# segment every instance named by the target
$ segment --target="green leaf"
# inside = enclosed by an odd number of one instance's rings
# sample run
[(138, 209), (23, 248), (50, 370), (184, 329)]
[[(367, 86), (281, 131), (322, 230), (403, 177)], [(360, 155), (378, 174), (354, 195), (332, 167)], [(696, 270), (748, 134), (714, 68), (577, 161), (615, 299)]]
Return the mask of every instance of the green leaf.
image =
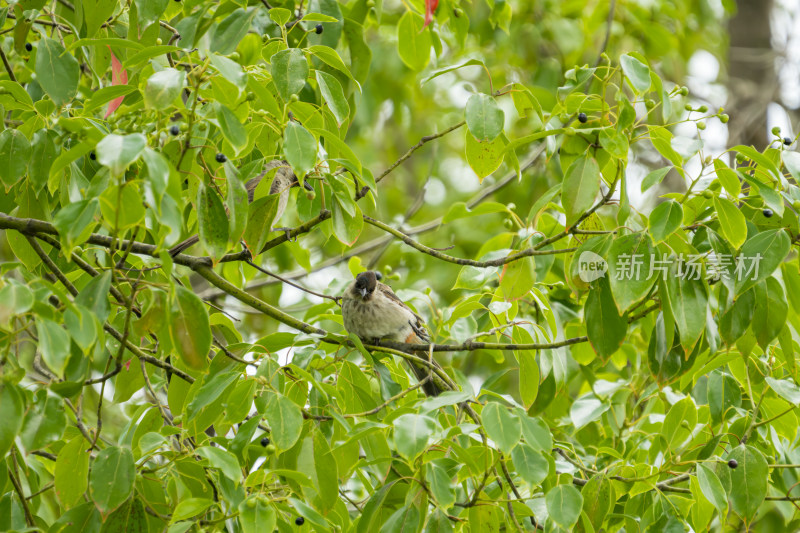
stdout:
[(659, 153), (674, 165), (676, 169), (682, 174), (681, 168), (683, 164), (683, 158), (672, 146), (672, 141), (673, 135), (669, 130), (661, 126), (648, 126), (650, 139), (653, 145)]
[(130, 181), (120, 186), (115, 185), (104, 190), (99, 197), (102, 218), (108, 227), (124, 230), (137, 225), (143, 221), (145, 216), (145, 207), (142, 201), (142, 195), (139, 190), (136, 182)]
[(301, 177), (306, 175), (315, 165), (318, 146), (317, 139), (304, 127), (290, 120), (284, 132), (283, 141), (284, 151), (286, 158), (296, 176)]
[(259, 10), (258, 8), (254, 7), (247, 10), (239, 8), (234, 11), (216, 26), (210, 37), (209, 47), (210, 51), (215, 52), (221, 55), (228, 55), (235, 51), (240, 42), (242, 41), (250, 30), (251, 25)]
[(46, 390), (40, 390), (36, 395), (36, 400), (32, 407), (27, 412), (20, 435), (20, 439), (27, 452), (39, 450), (61, 439), (66, 428), (67, 420), (64, 410), (63, 400), (55, 396), (48, 395)]
[(173, 523), (193, 517), (205, 512), (205, 511), (216, 504), (212, 499), (192, 497), (181, 501), (175, 508), (170, 519), (170, 523)]
[(90, 495), (100, 512), (105, 515), (118, 508), (133, 492), (135, 477), (134, 457), (129, 449), (116, 446), (111, 446), (99, 452), (91, 467), (89, 482)]
[(667, 413), (662, 426), (662, 435), (669, 448), (673, 453), (679, 450), (681, 446), (692, 433), (697, 422), (697, 409), (691, 397), (687, 397), (673, 404)]
[(719, 479), (713, 471), (702, 463), (698, 463), (696, 472), (698, 481), (703, 495), (716, 507), (719, 512), (724, 514), (726, 512), (728, 505), (726, 493)]
[(533, 352), (523, 351), (519, 351), (517, 355), (520, 367), (519, 390), (520, 396), (526, 408), (530, 408), (535, 401), (538, 394), (540, 379), (540, 371)]
[(9, 283), (0, 289), (0, 326), (4, 326), (8, 327), (12, 318), (27, 312), (33, 307), (34, 301), (34, 294), (28, 286), (15, 281), (9, 280)]
[(738, 296), (734, 301), (733, 305), (723, 314), (720, 320), (720, 326), (719, 330), (723, 341), (731, 347), (745, 332), (751, 324), (755, 305), (755, 291), (751, 289)]
[(162, 110), (167, 108), (180, 96), (185, 80), (185, 72), (171, 68), (167, 68), (151, 75), (148, 79), (145, 87), (144, 98), (147, 107), (158, 110)]
[(308, 51), (317, 58), (331, 67), (341, 72), (354, 82), (360, 92), (360, 86), (351, 73), (337, 52), (332, 48), (328, 46), (318, 45), (313, 45), (308, 48)]
[(788, 314), (788, 305), (786, 296), (780, 283), (775, 277), (771, 276), (765, 280), (756, 284), (752, 289), (755, 299), (755, 305), (752, 317), (752, 330), (760, 347), (766, 351), (766, 347), (777, 338), (786, 323)]
[(409, 10), (400, 19), (397, 26), (397, 50), (402, 61), (413, 71), (420, 71), (426, 67), (430, 59), (430, 53), (432, 42), (430, 34), (428, 30), (423, 28), (424, 24), (424, 20), (418, 15)]
[(241, 91), (244, 90), (247, 84), (247, 75), (240, 64), (224, 56), (216, 54), (211, 54), (210, 59), (211, 63), (224, 78), (235, 86)]
[(149, 533), (149, 527), (143, 503), (139, 498), (131, 498), (111, 514), (104, 523), (100, 533)]
[(435, 425), (435, 421), (431, 418), (427, 416), (413, 413), (406, 413), (396, 418), (393, 422), (395, 447), (398, 453), (410, 462), (414, 461), (427, 447), (429, 438), (432, 436)]
[(504, 123), (504, 113), (492, 96), (480, 93), (471, 96), (467, 102), (465, 112), (467, 125), (469, 130), (476, 139), (481, 142), (493, 141), (503, 131)]
[(6, 129), (0, 133), (0, 178), (5, 186), (6, 190), (10, 189), (26, 172), (31, 156), (31, 145), (27, 138), (18, 130), (12, 129)]
[(517, 410), (517, 415), (520, 420), (522, 431), (525, 442), (531, 446), (536, 450), (550, 453), (552, 449), (552, 436), (549, 428), (545, 422), (541, 419), (528, 416), (526, 412), (522, 410)]
[(0, 419), (0, 458), (5, 457), (11, 448), (17, 435), (22, 427), (25, 410), (25, 399), (21, 390), (14, 384), (7, 382), (0, 382), (0, 411), (3, 415)]
[(500, 283), (499, 287), (503, 297), (507, 301), (513, 301), (525, 297), (533, 287), (536, 280), (535, 264), (532, 257), (525, 257), (511, 263), (504, 265), (500, 277)]
[(58, 230), (64, 253), (71, 252), (75, 246), (85, 241), (90, 235), (95, 223), (94, 218), (99, 210), (99, 201), (95, 198), (91, 200), (84, 200), (72, 203), (68, 205), (59, 211), (54, 218), (53, 224)]
[(276, 87), (284, 102), (288, 102), (291, 96), (298, 93), (304, 88), (309, 71), (308, 62), (303, 51), (297, 48), (291, 48), (277, 52), (271, 57), (271, 74)]
[(229, 215), (229, 229), (228, 240), (229, 244), (236, 244), (241, 240), (247, 227), (250, 206), (246, 187), (232, 163), (229, 161), (225, 163), (225, 171), (227, 179), (227, 193), (226, 204)]
[(426, 479), (430, 485), (431, 491), (435, 499), (440, 506), (445, 509), (452, 507), (456, 500), (456, 495), (451, 486), (451, 479), (446, 470), (434, 463), (428, 463), (426, 466)]
[(585, 484), (581, 490), (581, 494), (583, 498), (583, 511), (586, 515), (594, 528), (595, 531), (599, 531), (607, 515), (612, 512), (615, 502), (614, 488), (606, 475), (601, 473), (595, 475)]
[(271, 433), (272, 441), (279, 450), (287, 450), (293, 447), (299, 438), (301, 434), (303, 426), (303, 417), (300, 409), (291, 399), (279, 394), (275, 394), (265, 408), (264, 415), (272, 431)]
[(217, 120), (224, 138), (234, 149), (237, 156), (248, 145), (247, 133), (242, 125), (232, 111), (218, 102), (215, 106)]
[(112, 272), (107, 270), (91, 279), (81, 290), (75, 300), (75, 302), (90, 310), (100, 322), (105, 322), (110, 312), (110, 306), (108, 300), (112, 277)]
[(620, 57), (620, 63), (624, 73), (636, 91), (640, 93), (643, 93), (649, 90), (651, 86), (651, 72), (649, 67), (634, 57), (625, 54)]
[[(29, 166), (29, 179), (35, 193), (39, 193), (48, 182), (49, 174), (50, 169), (57, 156), (57, 149), (52, 136), (48, 134), (48, 130), (43, 129), (34, 133), (31, 145), (31, 154)], [(5, 165), (2, 162), (3, 155), (2, 141), (0, 141), (0, 168), (4, 169)]]
[(683, 219), (683, 210), (680, 204), (674, 200), (668, 199), (657, 206), (651, 213), (649, 219), (651, 234), (656, 243), (663, 241), (679, 228)]
[(216, 261), (224, 255), (228, 248), (229, 222), (221, 198), (212, 188), (202, 185), (198, 188), (197, 205), (197, 216), (200, 240), (206, 249)]
[(145, 28), (159, 19), (166, 9), (169, 4), (169, 0), (135, 0), (139, 19), (140, 28)]
[(760, 281), (770, 276), (780, 265), (788, 254), (791, 246), (790, 239), (783, 229), (761, 231), (745, 242), (737, 259), (737, 267), (740, 271), (735, 281), (735, 294), (741, 294)]
[[(722, 186), (732, 198), (737, 199), (741, 191), (741, 183), (738, 176), (725, 162), (720, 159), (714, 159), (714, 167), (716, 175)], [(786, 152), (790, 154), (795, 152)]]
[[(332, 215), (333, 233), (339, 241), (348, 246), (352, 246), (360, 235), (363, 228), (363, 218), (361, 210), (355, 202), (349, 196), (346, 200), (342, 200), (337, 195), (333, 204)], [(351, 210), (352, 214), (348, 211)]]
[(576, 524), (581, 512), (583, 504), (583, 498), (578, 490), (571, 485), (565, 485), (561, 484), (554, 487), (546, 493), (545, 500), (549, 517), (560, 526), (565, 529), (569, 530)]
[(137, 161), (145, 148), (147, 143), (146, 137), (138, 132), (134, 134), (124, 135), (110, 134), (103, 138), (96, 146), (97, 161), (102, 165), (108, 167), (112, 175), (122, 175), (129, 165)]
[(651, 171), (653, 172), (648, 173), (642, 181), (641, 186), (641, 192), (644, 193), (645, 192), (655, 185), (661, 183), (664, 178), (672, 168), (669, 166), (658, 169)]
[(608, 275), (613, 296), (619, 312), (624, 312), (647, 295), (655, 281), (659, 271), (653, 269), (655, 259), (654, 248), (650, 235), (644, 232), (615, 237), (607, 254)]
[(196, 448), (195, 453), (200, 456), (208, 460), (211, 466), (223, 473), (226, 477), (235, 482), (240, 482), (243, 477), (242, 470), (235, 455), (225, 450), (216, 447), (208, 446)]
[(62, 106), (71, 100), (77, 93), (80, 71), (79, 63), (72, 54), (66, 53), (64, 47), (55, 40), (45, 37), (38, 41), (35, 65), (36, 81), (57, 106)]
[(54, 481), (56, 494), (60, 502), (68, 509), (83, 501), (83, 497), (88, 487), (89, 461), (91, 455), (87, 449), (87, 443), (82, 435), (75, 436), (59, 451), (55, 466)]
[(239, 513), (238, 520), (243, 532), (244, 533), (259, 533), (263, 531), (274, 531), (277, 521), (276, 514), (274, 508), (257, 495), (252, 495), (241, 502), (238, 507)]
[(752, 446), (739, 445), (726, 456), (726, 460), (736, 460), (738, 464), (737, 468), (730, 470), (731, 485), (736, 488), (728, 494), (732, 510), (745, 518), (750, 519), (756, 514), (767, 493), (768, 469), (768, 464), (762, 453)]
[(741, 390), (736, 380), (730, 376), (717, 371), (711, 374), (708, 379), (707, 390), (707, 399), (712, 420), (716, 423), (718, 423), (725, 419), (735, 411), (731, 408), (737, 408), (741, 406), (742, 398)]
[(339, 126), (346, 122), (350, 113), (350, 108), (340, 83), (335, 77), (322, 71), (316, 70), (316, 79), (321, 93), (326, 103), (336, 119)]
[(292, 12), (290, 10), (282, 8), (273, 8), (269, 10), (269, 15), (272, 20), (279, 26), (283, 26), (289, 21), (292, 16)]
[(440, 76), (468, 66), (481, 66), (486, 69), (485, 63), (483, 61), (476, 59), (470, 59), (458, 65), (443, 68), (435, 71), (430, 75), (421, 81), (419, 85), (424, 85), (429, 81)]
[(192, 369), (200, 371), (204, 370), (208, 363), (208, 355), (212, 342), (209, 320), (205, 305), (191, 290), (181, 286), (176, 286), (174, 294), (170, 304), (169, 330), (172, 343), (184, 363)]
[(591, 422), (599, 419), (601, 415), (609, 409), (609, 405), (590, 395), (582, 397), (576, 400), (570, 408), (570, 419), (577, 430)]
[(43, 360), (52, 371), (58, 376), (63, 378), (70, 352), (70, 337), (63, 327), (57, 323), (45, 318), (37, 317), (36, 322), (37, 333), (39, 340), (39, 347)]
[(800, 388), (796, 384), (789, 380), (781, 380), (770, 377), (767, 377), (765, 381), (780, 397), (795, 405), (800, 405)]
[(584, 213), (592, 207), (600, 189), (600, 173), (598, 165), (594, 157), (584, 156), (575, 160), (568, 169), (562, 183), (562, 204), (565, 210), (567, 227), (572, 227)]
[(470, 132), (466, 129), (465, 136), (465, 149), (467, 161), (471, 168), (477, 175), (480, 181), (491, 174), (498, 169), (504, 158), (506, 146), (503, 136), (499, 136), (490, 142), (481, 142), (474, 138)]
[(489, 438), (493, 440), (501, 451), (507, 454), (516, 446), (520, 439), (521, 435), (521, 427), (519, 419), (515, 416), (505, 407), (498, 402), (489, 402), (483, 409), (481, 416), (482, 422)]
[(278, 193), (257, 199), (249, 206), (247, 223), (243, 238), (251, 252), (254, 254), (258, 254), (266, 243), (274, 223), (278, 209), (279, 197)]
[(532, 486), (537, 486), (543, 482), (548, 476), (550, 467), (549, 463), (542, 453), (536, 450), (528, 444), (522, 443), (517, 446), (512, 450), (511, 455), (516, 471), (519, 473), (520, 477)]
[(320, 431), (313, 431), (313, 434), (303, 439), (297, 457), (297, 471), (308, 476), (310, 483), (302, 488), (307, 501), (311, 502), (316, 508), (323, 512), (329, 511), (337, 502), (339, 494), (338, 476), (337, 465), (326, 438)]
[(739, 209), (729, 200), (715, 196), (714, 199), (714, 204), (720, 223), (720, 229), (725, 237), (735, 249), (740, 248), (745, 241), (747, 236), (747, 232), (746, 219)]
[(708, 301), (706, 284), (700, 279), (693, 279), (695, 275), (688, 269), (683, 274), (669, 275), (666, 284), (666, 294), (669, 300), (669, 309), (680, 333), (681, 344), (686, 352), (691, 351), (705, 329), (705, 324)]
[(627, 317), (619, 312), (614, 300), (609, 283), (606, 278), (600, 278), (597, 287), (590, 290), (584, 308), (587, 336), (592, 347), (601, 357), (606, 358), (615, 353), (621, 346), (627, 333), (628, 322)]

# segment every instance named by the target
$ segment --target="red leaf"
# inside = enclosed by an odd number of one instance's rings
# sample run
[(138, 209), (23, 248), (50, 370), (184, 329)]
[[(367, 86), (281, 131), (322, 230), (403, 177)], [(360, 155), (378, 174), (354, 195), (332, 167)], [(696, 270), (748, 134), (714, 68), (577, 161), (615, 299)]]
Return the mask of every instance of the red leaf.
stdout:
[(438, 6), (440, 0), (425, 0), (425, 21), (423, 29), (428, 26), (431, 22), (433, 17), (434, 12)]
[[(109, 50), (111, 54), (112, 70), (112, 86), (119, 85), (125, 85), (128, 81), (127, 71), (123, 70), (121, 64), (111, 50), (109, 45)], [(121, 104), (125, 96), (121, 96), (109, 102), (109, 104), (104, 118), (106, 118), (116, 110)]]

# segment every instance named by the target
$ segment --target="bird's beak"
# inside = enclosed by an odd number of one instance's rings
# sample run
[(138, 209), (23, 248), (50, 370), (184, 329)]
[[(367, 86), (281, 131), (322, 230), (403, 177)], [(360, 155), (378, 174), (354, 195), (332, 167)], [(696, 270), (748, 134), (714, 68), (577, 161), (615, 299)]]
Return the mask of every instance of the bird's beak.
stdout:
[(303, 182), (303, 186), (306, 190), (310, 191), (314, 191), (313, 187), (308, 181), (304, 180)]
[(367, 293), (367, 289), (365, 288), (360, 288), (359, 291), (360, 295), (361, 293), (362, 298), (366, 298)]

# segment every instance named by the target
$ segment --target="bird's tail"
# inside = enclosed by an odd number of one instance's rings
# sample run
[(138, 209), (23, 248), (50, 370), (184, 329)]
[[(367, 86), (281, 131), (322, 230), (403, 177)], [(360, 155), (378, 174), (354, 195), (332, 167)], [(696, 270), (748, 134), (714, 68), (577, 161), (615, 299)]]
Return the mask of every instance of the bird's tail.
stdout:
[[(438, 395), (443, 391), (435, 381), (435, 375), (432, 368), (417, 364), (410, 360), (406, 360), (410, 368), (418, 381), (423, 383), (422, 388), (426, 395), (433, 397)], [(406, 341), (406, 343), (423, 344), (428, 344), (429, 340), (427, 341), (423, 339), (416, 333), (412, 333)], [(431, 356), (430, 361), (436, 368), (441, 368)], [(427, 354), (419, 354), (418, 352), (413, 355), (425, 358)]]
[(173, 258), (198, 242), (199, 238), (198, 234), (191, 237), (174, 246), (169, 250), (169, 253)]

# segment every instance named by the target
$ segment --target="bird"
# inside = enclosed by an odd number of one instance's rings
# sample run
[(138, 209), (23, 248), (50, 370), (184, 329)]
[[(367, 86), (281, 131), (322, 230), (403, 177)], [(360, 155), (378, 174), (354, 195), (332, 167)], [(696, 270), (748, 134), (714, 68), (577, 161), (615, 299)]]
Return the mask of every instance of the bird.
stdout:
[[(342, 316), (345, 329), (367, 343), (383, 340), (403, 343), (424, 344), (430, 343), (431, 339), (423, 319), (406, 305), (393, 291), (389, 286), (380, 282), (381, 276), (377, 271), (366, 271), (358, 274), (346, 289), (342, 297)], [(421, 381), (428, 377), (430, 370), (406, 360), (417, 379)], [(427, 396), (436, 396), (442, 391), (433, 380), (426, 380), (422, 387)]]
[[(266, 164), (262, 173), (246, 182), (245, 186), (249, 203), (253, 203), (255, 190), (266, 175), (272, 170), (277, 169), (269, 190), (269, 194), (279, 194), (276, 214), (272, 222), (273, 225), (279, 221), (287, 206), (289, 198), (290, 188), (299, 186), (298, 178), (292, 171), (288, 162), (284, 160), (272, 160)], [(199, 235), (194, 235), (174, 246), (168, 251), (173, 257), (199, 242)], [(314, 188), (304, 179), (303, 187), (312, 192)], [(283, 229), (273, 227), (271, 229)]]

